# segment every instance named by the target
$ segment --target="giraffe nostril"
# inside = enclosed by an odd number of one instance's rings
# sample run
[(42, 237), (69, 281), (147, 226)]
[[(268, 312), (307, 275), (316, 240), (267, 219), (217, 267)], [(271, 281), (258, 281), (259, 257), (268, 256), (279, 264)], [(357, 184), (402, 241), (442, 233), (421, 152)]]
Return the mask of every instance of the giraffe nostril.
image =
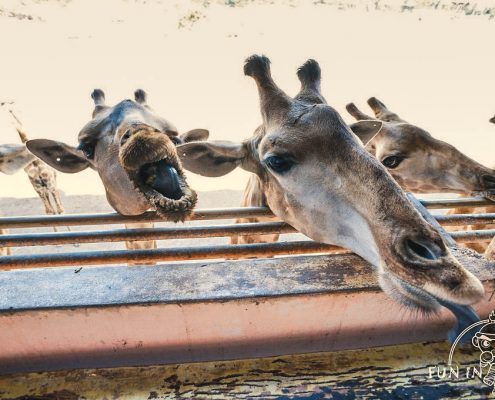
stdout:
[(483, 175), (481, 179), (482, 179), (483, 184), (486, 189), (495, 189), (495, 175)]
[(127, 130), (121, 138), (120, 144), (122, 145), (120, 146), (123, 146), (131, 136), (132, 135), (130, 130)]

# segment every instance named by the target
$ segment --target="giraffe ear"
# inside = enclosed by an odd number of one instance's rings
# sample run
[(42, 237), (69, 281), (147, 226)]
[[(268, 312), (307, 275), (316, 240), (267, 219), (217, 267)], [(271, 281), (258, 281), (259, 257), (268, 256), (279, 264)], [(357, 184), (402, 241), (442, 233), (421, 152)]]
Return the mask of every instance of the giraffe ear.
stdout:
[(201, 141), (196, 142), (190, 142), (177, 146), (177, 152), (185, 169), (200, 175), (210, 177), (217, 177), (225, 175), (238, 167), (246, 170), (250, 172), (255, 172), (249, 161), (249, 152), (245, 143), (237, 143), (226, 141), (213, 141), (209, 142)]
[(194, 129), (180, 135), (180, 137), (184, 143), (195, 141), (205, 141), (208, 139), (209, 135), (209, 131), (205, 129)]
[(27, 141), (26, 146), (32, 153), (52, 167), (61, 172), (68, 173), (74, 173), (79, 172), (91, 166), (87, 159), (83, 156), (82, 152), (73, 147), (61, 142), (44, 139), (35, 139)]
[(383, 125), (382, 121), (372, 120), (362, 120), (357, 122), (350, 125), (351, 130), (356, 134), (365, 146), (379, 133)]

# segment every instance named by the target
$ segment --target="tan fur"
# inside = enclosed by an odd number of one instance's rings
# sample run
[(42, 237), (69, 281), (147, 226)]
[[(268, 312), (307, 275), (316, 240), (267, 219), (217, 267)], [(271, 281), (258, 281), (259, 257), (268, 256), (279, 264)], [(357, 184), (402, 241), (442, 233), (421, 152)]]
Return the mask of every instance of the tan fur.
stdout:
[[(426, 131), (414, 125), (408, 123), (390, 110), (376, 98), (370, 98), (368, 102), (375, 113), (376, 118), (384, 123), (380, 131), (367, 145), (366, 149), (381, 161), (390, 155), (400, 154), (408, 157), (396, 168), (388, 170), (404, 190), (416, 193), (457, 193), (468, 195), (490, 189), (482, 180), (483, 176), (495, 176), (493, 170), (485, 167), (463, 154), (448, 143), (435, 139)], [(257, 206), (256, 200), (262, 196), (260, 186), (253, 184), (254, 181), (250, 179), (245, 189), (242, 206)], [(347, 107), (348, 112), (359, 121), (374, 119), (360, 111), (352, 102)], [(482, 253), (486, 250), (487, 243), (475, 242), (462, 244)], [(449, 213), (461, 213), (476, 212), (475, 210), (455, 209)], [(495, 206), (484, 209), (478, 209), (482, 212), (494, 212)], [(456, 228), (458, 230), (475, 229), (472, 227), (465, 226)], [(250, 236), (251, 243), (260, 239), (255, 236)], [(251, 222), (258, 222), (262, 220), (253, 218)], [(279, 239), (274, 237), (274, 241)]]
[[(448, 143), (435, 139), (425, 130), (407, 122), (391, 111), (379, 100), (373, 97), (367, 101), (377, 118), (384, 123), (380, 132), (366, 146), (367, 150), (381, 161), (392, 155), (401, 155), (406, 157), (397, 167), (389, 170), (393, 177), (401, 186), (405, 190), (417, 193), (456, 193), (467, 196), (494, 189), (495, 174), (494, 170), (483, 166), (465, 155)], [(475, 209), (459, 208), (449, 210), (448, 214), (464, 214), (478, 212), (495, 212), (495, 206)], [(359, 110), (352, 102), (346, 106), (349, 113), (359, 121), (373, 119)], [(474, 242), (461, 244), (481, 253), (485, 252), (488, 242)], [(468, 226), (448, 227), (448, 230), (492, 229), (493, 225), (481, 225), (475, 226)]]
[[(446, 246), (440, 234), (423, 219), (391, 176), (376, 159), (369, 154), (334, 109), (327, 104), (320, 92), (320, 68), (314, 60), (309, 60), (297, 71), (302, 90), (292, 99), (278, 87), (271, 76), (269, 60), (263, 56), (253, 56), (247, 59), (244, 69), (245, 74), (253, 78), (257, 85), (263, 122), (253, 137), (241, 143), (224, 142), (188, 143), (180, 147), (179, 153), (186, 169), (205, 176), (222, 176), (239, 166), (257, 175), (268, 205), (275, 215), (315, 241), (347, 247), (375, 266), (382, 288), (393, 298), (408, 306), (431, 309), (439, 306), (433, 299), (439, 298), (459, 304), (468, 304), (478, 301), (484, 292), (480, 281), (459, 264)], [(378, 130), (382, 124), (372, 124)]]
[[(182, 221), (191, 215), (197, 200), (196, 193), (189, 187), (176, 151), (176, 144), (196, 139), (205, 140), (210, 132), (203, 129), (198, 129), (179, 135), (176, 128), (168, 121), (157, 114), (146, 104), (146, 93), (141, 89), (134, 91), (135, 100), (123, 100), (112, 107), (105, 104), (105, 96), (102, 90), (96, 88), (91, 94), (94, 104), (92, 118), (81, 130), (78, 136), (79, 146), (76, 148), (59, 141), (44, 139), (31, 140), (26, 143), (29, 150), (53, 167), (62, 172), (74, 174), (90, 167), (97, 171), (104, 186), (109, 204), (119, 213), (125, 215), (139, 215), (149, 210), (153, 210), (164, 219), (177, 222)], [(172, 183), (164, 183), (165, 188), (156, 183), (155, 176), (146, 173), (151, 165), (159, 163), (166, 164)], [(131, 249), (152, 249), (157, 247), (155, 241), (126, 242), (127, 247)], [(165, 177), (162, 183), (167, 181)]]

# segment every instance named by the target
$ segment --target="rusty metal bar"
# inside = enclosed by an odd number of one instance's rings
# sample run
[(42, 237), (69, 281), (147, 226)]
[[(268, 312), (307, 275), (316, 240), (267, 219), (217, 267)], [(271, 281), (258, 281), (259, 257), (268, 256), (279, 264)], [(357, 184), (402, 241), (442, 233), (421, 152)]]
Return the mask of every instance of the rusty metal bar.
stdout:
[(283, 222), (269, 222), (265, 223), (258, 223), (236, 224), (209, 226), (180, 226), (146, 229), (124, 229), (99, 231), (44, 233), (18, 234), (10, 234), (0, 235), (0, 247), (40, 246), (47, 245), (82, 243), (113, 242), (136, 240), (155, 240), (215, 237), (275, 234), (297, 232), (294, 228)]
[(441, 199), (424, 199), (420, 200), (421, 204), (425, 207), (429, 209), (459, 208), (462, 207), (479, 207), (492, 205), (493, 207), (495, 204), (495, 202), (492, 201), (483, 197), (472, 197), (470, 198), (463, 198)]
[[(258, 235), (292, 233), (297, 232), (294, 228), (284, 222), (269, 222), (265, 223), (231, 224), (227, 225), (205, 226), (171, 227), (147, 229), (124, 229), (101, 231), (94, 231), (54, 233), (8, 234), (0, 235), (0, 247), (14, 247), (37, 246), (82, 243), (117, 242), (128, 241), (180, 239)], [(486, 240), (486, 235), (490, 236), (490, 230), (482, 230), (478, 231), (461, 231), (455, 232), (457, 238), (463, 239), (463, 235), (471, 237), (469, 241)], [(471, 232), (481, 232), (473, 236)], [(446, 232), (452, 236), (452, 232)]]
[(495, 237), (495, 228), (490, 230), (483, 230), (461, 231), (454, 231), (448, 233), (458, 242), (463, 243), (468, 242), (485, 241), (489, 241)]
[(495, 213), (481, 213), (479, 214), (461, 214), (439, 215), (434, 215), (435, 219), (441, 224), (450, 226), (467, 225), (491, 224), (495, 224)]
[[(141, 222), (162, 222), (166, 221), (154, 212), (147, 212), (137, 216), (127, 216), (116, 213), (88, 214), (56, 215), (5, 217), (0, 217), (0, 229), (11, 228), (45, 227), (83, 225), (118, 224)], [(197, 209), (189, 220), (211, 220), (241, 218), (248, 218), (273, 216), (273, 214), (267, 207), (237, 207), (239, 208), (216, 209)]]
[(349, 252), (351, 251), (336, 246), (323, 244), (310, 241), (296, 241), (292, 242), (286, 242), (255, 244), (210, 246), (144, 250), (110, 251), (86, 252), (54, 254), (8, 256), (0, 257), (0, 270), (16, 268), (26, 268), (93, 265), (102, 264), (138, 263), (150, 263), (167, 261), (219, 259), (226, 258), (240, 258), (263, 257), (282, 255), (309, 254), (337, 252)]
[[(125, 216), (117, 213), (61, 215), (41, 216), (3, 217), (0, 218), (0, 229), (11, 228), (46, 227), (62, 226), (85, 225), (114, 224), (121, 224), (139, 222), (154, 222), (165, 221), (153, 212), (147, 212), (138, 216)], [(189, 220), (206, 220), (263, 217), (272, 216), (275, 218), (269, 209), (264, 207), (237, 207), (239, 208), (216, 209), (198, 209)], [(471, 198), (440, 199), (428, 200), (420, 200), (420, 203), (427, 208), (432, 209), (436, 209), (460, 207), (478, 207), (491, 205), (495, 205), (495, 203), (483, 197), (475, 197)]]

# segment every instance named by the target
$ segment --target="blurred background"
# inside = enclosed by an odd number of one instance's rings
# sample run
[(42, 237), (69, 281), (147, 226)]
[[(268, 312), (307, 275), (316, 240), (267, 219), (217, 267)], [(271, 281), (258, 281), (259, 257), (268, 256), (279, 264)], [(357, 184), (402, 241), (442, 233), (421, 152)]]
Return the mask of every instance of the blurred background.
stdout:
[[(0, 0), (1, 63), (0, 68), (0, 101), (12, 101), (30, 138), (52, 138), (75, 145), (78, 131), (89, 120), (92, 109), (91, 90), (96, 87), (104, 89), (109, 105), (131, 96), (136, 87), (147, 89), (151, 106), (183, 131), (195, 128), (209, 128), (212, 139), (241, 140), (251, 135), (260, 120), (255, 84), (242, 73), (243, 60), (252, 53), (262, 53), (271, 57), (273, 74), (278, 84), (290, 95), (298, 91), (295, 69), (309, 57), (320, 61), (323, 73), (322, 89), (329, 103), (340, 111), (346, 121), (352, 121), (344, 106), (352, 100), (367, 113), (366, 99), (375, 95), (405, 119), (426, 129), (434, 136), (448, 141), (486, 166), (494, 166), (495, 126), (487, 121), (495, 114), (495, 53), (492, 48), (495, 29), (495, 6), (489, 1), (474, 4), (445, 1), (405, 1), (353, 0), (349, 1), (243, 0), (194, 1), (70, 0)], [(103, 195), (104, 191), (96, 172), (88, 170), (76, 175), (58, 174), (59, 187), (67, 195)], [(247, 179), (247, 173), (236, 171), (218, 180), (190, 175), (190, 184), (200, 191), (232, 189), (242, 190)], [(24, 171), (12, 176), (0, 175), (0, 197), (36, 197)], [(0, 111), (0, 143), (18, 143), (19, 139), (6, 112)], [(2, 201), (2, 214), (10, 214)]]

